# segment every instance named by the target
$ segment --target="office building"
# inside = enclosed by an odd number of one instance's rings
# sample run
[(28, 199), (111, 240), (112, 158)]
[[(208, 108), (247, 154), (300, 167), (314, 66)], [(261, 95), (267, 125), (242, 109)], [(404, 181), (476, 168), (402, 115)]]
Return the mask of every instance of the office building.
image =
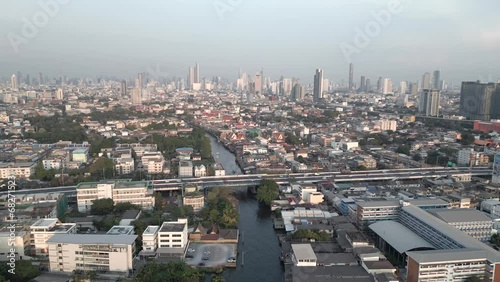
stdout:
[(194, 83), (201, 83), (200, 76), (199, 64), (197, 62), (196, 65), (194, 67), (194, 71), (193, 75), (194, 75), (193, 79)]
[(360, 85), (358, 89), (360, 92), (364, 92), (368, 91), (366, 89), (366, 80), (365, 76), (361, 76), (360, 83)]
[(11, 77), (11, 89), (16, 90), (18, 89), (18, 82), (17, 78), (15, 74), (14, 73)]
[(500, 84), (496, 83), (482, 83), (478, 82), (462, 82), (460, 104), (460, 114), (472, 120), (490, 121), (492, 119), (500, 119)]
[(194, 82), (195, 72), (194, 67), (189, 67), (188, 71), (187, 84), (188, 89), (192, 90)]
[(77, 232), (76, 223), (62, 223), (56, 218), (46, 218), (44, 219), (40, 219), (30, 226), (30, 235), (31, 255), (48, 255), (49, 252), (48, 247), (48, 239), (57, 234), (74, 234)]
[(385, 78), (383, 81), (383, 87), (382, 94), (391, 94), (393, 93), (393, 89), (392, 80), (389, 78)]
[(439, 108), (440, 92), (439, 90), (431, 89), (424, 89), (420, 97), (419, 111), (426, 116), (439, 116)]
[(486, 214), (480, 211), (473, 209), (439, 209), (437, 210), (430, 210), (429, 212), (433, 215), (447, 223), (452, 226), (464, 232), (470, 236), (478, 240), (483, 242), (487, 242), (491, 238), (493, 226), (493, 221)]
[(372, 90), (371, 87), (371, 83), (370, 79), (366, 79), (365, 85), (364, 89), (365, 87), (365, 92), (370, 92)]
[(360, 227), (364, 228), (368, 226), (368, 225), (377, 221), (388, 220), (393, 220), (397, 218), (400, 209), (400, 205), (399, 201), (360, 201), (356, 202), (357, 206), (356, 215), (356, 222)]
[(188, 223), (187, 219), (179, 219), (174, 222), (164, 222), (161, 226), (158, 232), (158, 248), (177, 248), (184, 249), (188, 242)]
[(125, 80), (122, 80), (120, 86), (120, 95), (122, 98), (127, 96), (127, 85)]
[(441, 90), (441, 74), (440, 70), (435, 70), (433, 74), (433, 87), (434, 89)]
[(431, 89), (431, 85), (430, 78), (431, 80), (430, 73), (426, 72), (427, 73), (424, 73), (422, 81), (422, 90), (427, 89)]
[(297, 83), (297, 84), (294, 85), (292, 92), (292, 99), (296, 101), (300, 101), (304, 99), (305, 91), (305, 87)]
[(90, 234), (57, 234), (48, 239), (49, 261), (50, 272), (63, 272), (70, 273), (74, 271), (93, 271), (120, 272), (129, 274), (133, 271), (134, 265), (135, 242), (137, 235), (112, 235)]
[(350, 63), (349, 66), (349, 87), (348, 85), (349, 89), (347, 90), (352, 91), (354, 87), (354, 80), (353, 82), (354, 76), (354, 67), (352, 63)]
[(154, 205), (154, 198), (152, 195), (151, 191), (148, 191), (148, 185), (146, 181), (111, 181), (91, 182), (83, 182), (78, 184), (76, 188), (78, 209), (79, 212), (86, 212), (90, 211), (92, 204), (92, 200), (108, 198), (113, 199), (115, 204), (129, 202), (147, 209), (151, 209)]
[(137, 88), (132, 89), (131, 94), (131, 103), (134, 105), (142, 105), (142, 98), (141, 89)]
[(253, 93), (257, 95), (261, 94), (262, 92), (262, 78), (260, 74), (261, 73), (257, 73), (254, 78), (254, 89)]
[(418, 83), (411, 83), (410, 86), (410, 94), (414, 95), (418, 93)]
[(405, 81), (401, 81), (400, 83), (400, 87), (399, 92), (402, 94), (406, 94), (407, 92), (407, 82)]
[(317, 69), (314, 78), (314, 83), (313, 98), (316, 103), (321, 101), (322, 98), (323, 100), (323, 72), (321, 69)]
[(377, 81), (377, 93), (382, 93), (383, 89), (383, 81), (382, 77), (378, 77), (380, 78)]
[(291, 95), (292, 89), (292, 80), (288, 78), (284, 78), (282, 82), (283, 94), (288, 96)]

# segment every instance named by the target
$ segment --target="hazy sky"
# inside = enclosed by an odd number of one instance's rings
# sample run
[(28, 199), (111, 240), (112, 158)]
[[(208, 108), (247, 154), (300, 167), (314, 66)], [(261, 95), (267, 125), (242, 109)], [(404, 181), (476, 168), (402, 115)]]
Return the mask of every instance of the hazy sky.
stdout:
[[(315, 69), (322, 68), (326, 77), (336, 81), (347, 80), (349, 59), (355, 64), (355, 81), (359, 82), (360, 74), (370, 78), (373, 86), (379, 76), (400, 80), (421, 80), (423, 72), (440, 68), (444, 80), (495, 80), (500, 77), (500, 7), (497, 0), (402, 0), (397, 13), (392, 13), (389, 23), (369, 38), (369, 44), (355, 45), (356, 29), (364, 30), (366, 26), (376, 22), (373, 13), (388, 9), (388, 3), (394, 0), (128, 0), (0, 0), (0, 77), (7, 77), (18, 71), (35, 76), (39, 71), (52, 76), (66, 75), (70, 77), (106, 75), (128, 78), (139, 72), (150, 72), (157, 69), (162, 73), (186, 77), (188, 66), (200, 63), (201, 77), (221, 76), (235, 79), (239, 69), (252, 74), (264, 67), (265, 76), (299, 77), (305, 83), (312, 82)], [(58, 5), (58, 11), (44, 18), (46, 13), (39, 3), (64, 2)], [(39, 28), (35, 33), (23, 33), (24, 18)], [(347, 44), (357, 49), (350, 58), (345, 57), (341, 48)]]

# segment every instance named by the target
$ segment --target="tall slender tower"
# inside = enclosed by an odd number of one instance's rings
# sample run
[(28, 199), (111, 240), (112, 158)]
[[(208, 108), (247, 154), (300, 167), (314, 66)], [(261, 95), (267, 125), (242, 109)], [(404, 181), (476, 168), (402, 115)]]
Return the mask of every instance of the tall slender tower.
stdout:
[(257, 73), (254, 78), (255, 88), (254, 87), (255, 94), (260, 95), (262, 92), (262, 77), (260, 73)]
[(426, 72), (425, 74), (424, 72), (422, 83), (422, 90), (426, 89), (430, 89), (430, 73)]
[(349, 66), (349, 91), (353, 90), (354, 86), (353, 79), (354, 79), (353, 75), (354, 77), (354, 67), (352, 63), (350, 63)]
[(195, 72), (194, 67), (189, 67), (187, 82), (188, 86), (187, 84), (188, 89), (193, 89), (193, 87)]
[(433, 88), (436, 89), (441, 89), (441, 76), (440, 78), (441, 73), (440, 70), (435, 70), (433, 74)]
[(365, 76), (361, 76), (360, 83), (359, 91), (362, 92), (366, 92), (365, 81), (366, 80)]
[(314, 102), (320, 102), (320, 101), (323, 97), (323, 73), (322, 69), (316, 69), (316, 72), (314, 78), (314, 85), (313, 96)]
[(13, 89), (17, 89), (18, 87), (17, 78), (15, 74), (14, 73), (11, 77), (11, 88)]
[(194, 83), (200, 83), (200, 78), (199, 73), (200, 75), (199, 69), (199, 65), (197, 62), (194, 68)]
[(127, 90), (126, 81), (124, 80), (122, 80), (120, 86), (120, 92), (121, 98), (124, 98), (127, 94)]

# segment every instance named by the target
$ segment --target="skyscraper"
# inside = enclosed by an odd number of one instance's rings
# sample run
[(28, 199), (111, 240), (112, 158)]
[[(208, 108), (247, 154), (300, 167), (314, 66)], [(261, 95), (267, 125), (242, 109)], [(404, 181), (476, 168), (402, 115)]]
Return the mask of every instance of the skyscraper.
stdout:
[(306, 88), (298, 83), (294, 85), (292, 92), (292, 99), (296, 101), (301, 101), (304, 97), (305, 89)]
[(193, 88), (195, 73), (194, 67), (189, 67), (188, 74), (187, 82), (188, 86), (187, 84), (188, 89), (193, 89)]
[(426, 72), (425, 74), (424, 72), (422, 83), (422, 90), (426, 89), (430, 89), (430, 73)]
[(440, 74), (441, 76), (440, 70), (435, 70), (433, 74), (433, 88), (436, 89), (441, 90), (441, 79)]
[(352, 91), (354, 87), (353, 81), (354, 75), (354, 67), (352, 63), (350, 63), (349, 66), (349, 91)]
[(254, 89), (254, 93), (258, 95), (260, 95), (262, 91), (262, 78), (260, 73), (257, 73), (254, 78), (254, 84), (255, 82)]
[(292, 91), (293, 83), (292, 85), (292, 80), (288, 78), (284, 78), (282, 82), (283, 88), (283, 93), (286, 95), (290, 95)]
[(140, 73), (138, 75), (138, 85), (135, 87), (139, 87), (137, 88), (142, 89), (144, 85), (143, 82), (143, 75), (144, 74)]
[(440, 90), (434, 89), (424, 89), (420, 97), (419, 112), (420, 112), (427, 116), (438, 116), (439, 114), (439, 106), (440, 94)]
[(388, 94), (393, 93), (393, 87), (391, 78), (385, 78), (383, 82), (383, 85), (382, 94)]
[(405, 81), (401, 81), (400, 84), (400, 89), (399, 89), (401, 94), (406, 94), (408, 86), (407, 88), (407, 82)]
[(367, 92), (367, 93), (371, 91), (371, 83), (370, 79), (366, 79), (365, 86), (365, 92)]
[(322, 69), (316, 69), (316, 72), (314, 78), (314, 83), (313, 98), (314, 102), (319, 102), (323, 97), (323, 73)]
[(200, 76), (199, 69), (199, 65), (197, 62), (194, 68), (194, 83), (200, 83)]
[(11, 77), (11, 89), (16, 89), (18, 88), (18, 84), (16, 75), (14, 73)]
[(359, 91), (362, 92), (366, 92), (365, 85), (365, 76), (361, 76)]
[(473, 120), (478, 120), (489, 121), (492, 119), (496, 119), (500, 118), (500, 84), (496, 83), (482, 83), (478, 81), (476, 82), (462, 82), (460, 105), (460, 114)]
[(38, 81), (41, 86), (44, 82), (43, 77), (43, 76), (42, 72), (39, 72), (39, 76)]
[(383, 82), (382, 77), (379, 77), (378, 81), (377, 82), (377, 93), (382, 93), (383, 87)]
[(122, 80), (120, 86), (120, 94), (122, 98), (126, 96), (127, 96), (127, 90), (126, 81), (124, 80)]
[(410, 86), (410, 94), (417, 94), (418, 90), (418, 83), (411, 83)]
[(141, 90), (139, 88), (135, 87), (131, 92), (131, 101), (133, 105), (142, 105), (142, 99)]

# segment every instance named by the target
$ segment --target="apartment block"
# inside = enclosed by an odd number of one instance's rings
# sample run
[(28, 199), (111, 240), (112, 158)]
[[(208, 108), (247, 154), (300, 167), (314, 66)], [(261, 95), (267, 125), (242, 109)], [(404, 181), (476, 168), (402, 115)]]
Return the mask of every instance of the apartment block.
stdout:
[(47, 240), (56, 234), (75, 234), (77, 231), (76, 224), (72, 223), (62, 223), (56, 218), (50, 218), (46, 219), (40, 219), (30, 226), (30, 235), (31, 255), (48, 255), (48, 245)]
[(130, 274), (133, 269), (136, 235), (111, 235), (89, 234), (58, 234), (51, 237), (48, 241), (49, 261), (50, 271), (55, 272), (65, 272), (69, 273), (75, 270), (96, 271), (105, 271), (122, 272)]
[(204, 195), (202, 194), (194, 193), (190, 193), (192, 194), (188, 194), (183, 197), (183, 205), (186, 206), (190, 206), (194, 208), (192, 209), (196, 212), (200, 211), (204, 207), (205, 203), (204, 199)]
[(143, 245), (143, 249), (141, 253), (141, 255), (144, 253), (154, 253), (158, 247), (158, 234), (159, 226), (148, 226), (144, 231), (142, 235)]
[(112, 198), (115, 203), (129, 202), (133, 204), (138, 205), (146, 209), (151, 209), (154, 205), (154, 198), (152, 195), (151, 191), (148, 191), (148, 186), (146, 181), (103, 181), (101, 182), (89, 182), (79, 183), (77, 186), (77, 196), (78, 210), (81, 212), (89, 212), (93, 201), (97, 199)]
[(115, 160), (115, 170), (120, 174), (128, 174), (132, 173), (135, 169), (135, 163), (133, 158), (118, 158), (116, 159)]
[(193, 177), (193, 165), (191, 161), (180, 161), (179, 164), (179, 176), (180, 178)]
[(493, 222), (487, 215), (480, 211), (472, 209), (444, 209), (442, 210), (437, 210), (430, 212), (435, 216), (440, 219), (452, 226), (464, 232), (470, 236), (474, 238), (483, 242), (487, 242), (491, 238), (493, 226)]
[(8, 163), (0, 163), (0, 179), (6, 179), (10, 177), (23, 178), (28, 178), (33, 174), (34, 174), (36, 163), (32, 162), (22, 162), (24, 163), (18, 162), (12, 162)]
[(165, 165), (165, 161), (163, 156), (162, 156), (160, 152), (147, 152), (149, 153), (145, 153), (141, 158), (141, 161), (148, 174), (159, 174), (163, 173), (163, 169)]

